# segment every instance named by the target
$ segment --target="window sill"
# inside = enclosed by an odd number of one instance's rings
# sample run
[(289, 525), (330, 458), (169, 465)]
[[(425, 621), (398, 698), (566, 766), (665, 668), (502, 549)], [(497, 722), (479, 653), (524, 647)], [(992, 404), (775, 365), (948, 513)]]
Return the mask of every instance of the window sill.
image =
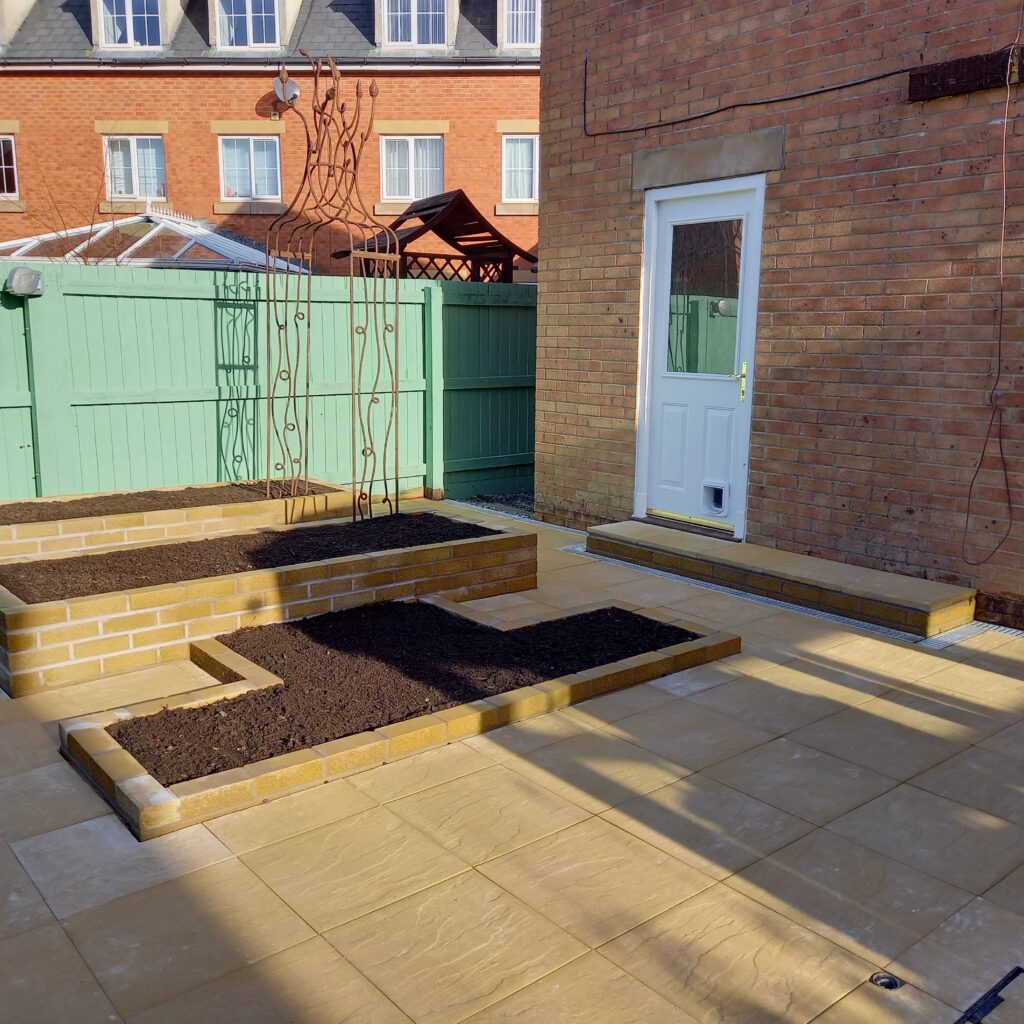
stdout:
[(111, 200), (101, 201), (98, 205), (98, 212), (103, 214), (120, 213), (145, 213), (151, 209), (158, 213), (170, 210), (170, 204), (166, 199), (156, 200)]
[(496, 216), (537, 216), (539, 212), (539, 204), (535, 202), (518, 201), (514, 202), (496, 203), (494, 211)]
[(213, 206), (213, 214), (276, 215), (283, 213), (287, 210), (287, 205), (279, 201), (225, 201), (215, 202)]
[(375, 204), (373, 211), (375, 215), (398, 215), (404, 213), (409, 206), (416, 200), (410, 200), (406, 201), (382, 201)]
[(4, 198), (0, 198), (0, 213), (22, 213), (26, 211), (26, 205), (24, 201), (19, 199)]

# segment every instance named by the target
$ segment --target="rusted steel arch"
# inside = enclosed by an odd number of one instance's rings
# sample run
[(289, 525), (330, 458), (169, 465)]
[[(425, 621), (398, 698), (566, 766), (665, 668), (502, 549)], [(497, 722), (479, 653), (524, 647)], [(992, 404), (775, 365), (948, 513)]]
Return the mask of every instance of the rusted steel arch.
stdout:
[[(299, 107), (300, 93), (282, 65), (274, 87), (281, 113), (294, 115), (302, 125), (307, 146), (302, 177), (287, 208), (268, 228), (266, 276), (267, 306), (267, 496), (308, 493), (310, 429), (310, 340), (316, 245), (320, 235), (340, 234), (348, 249), (349, 313), (348, 349), (351, 378), (351, 476), (353, 520), (373, 516), (376, 488), (382, 488), (381, 503), (391, 512), (398, 511), (400, 464), (399, 373), (398, 240), (393, 231), (376, 220), (359, 189), (359, 163), (373, 124), (378, 86), (371, 81), (366, 101), (362, 83), (356, 81), (352, 103), (341, 100), (341, 77), (333, 58), (313, 59), (301, 50), (312, 66), (312, 94), (308, 114)], [(382, 397), (390, 390), (390, 406), (382, 407)]]

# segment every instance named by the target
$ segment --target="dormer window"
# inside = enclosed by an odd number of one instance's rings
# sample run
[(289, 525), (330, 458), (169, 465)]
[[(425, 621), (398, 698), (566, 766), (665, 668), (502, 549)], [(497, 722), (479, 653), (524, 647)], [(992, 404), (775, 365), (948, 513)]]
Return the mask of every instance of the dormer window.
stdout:
[(385, 0), (384, 18), (386, 43), (393, 45), (446, 45), (446, 9), (445, 0)]
[(274, 47), (278, 45), (278, 0), (219, 0), (219, 46), (224, 47)]
[(539, 16), (539, 0), (505, 0), (505, 45), (511, 46), (538, 47), (540, 35)]
[(102, 0), (102, 29), (103, 45), (113, 47), (157, 47), (161, 46), (159, 0)]

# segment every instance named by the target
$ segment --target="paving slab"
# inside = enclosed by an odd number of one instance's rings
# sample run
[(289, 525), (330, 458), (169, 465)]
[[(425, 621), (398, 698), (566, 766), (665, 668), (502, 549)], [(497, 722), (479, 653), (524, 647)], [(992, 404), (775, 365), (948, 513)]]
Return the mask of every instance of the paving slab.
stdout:
[(124, 1015), (133, 1014), (313, 936), (313, 930), (240, 862), (232, 860), (177, 878), (76, 914), (64, 924), (70, 937), (117, 1008)]
[(881, 967), (888, 963), (972, 900), (973, 895), (821, 828), (728, 879), (727, 884)]
[(868, 982), (859, 987), (814, 1019), (814, 1024), (949, 1024), (960, 1015), (957, 1010), (908, 985), (895, 990), (886, 990)]
[(866, 768), (810, 748), (783, 737), (705, 769), (703, 773), (722, 783), (815, 824), (824, 825), (898, 785), (897, 781)]
[(140, 844), (117, 817), (107, 815), (12, 843), (12, 849), (56, 916), (61, 919), (127, 894), (207, 866), (230, 856), (230, 851), (203, 826), (194, 826)]
[(225, 1024), (236, 1021), (250, 1024), (409, 1024), (410, 1020), (322, 938), (315, 937), (191, 990), (131, 1017), (129, 1024)]
[(468, 1019), (467, 1024), (599, 1024), (699, 1024), (696, 1020), (596, 952), (590, 952)]
[(596, 947), (686, 899), (714, 883), (710, 877), (607, 822), (594, 817), (480, 866), (480, 872), (589, 946)]
[(716, 879), (724, 878), (810, 832), (813, 826), (787, 813), (700, 775), (693, 775), (656, 791), (637, 797), (604, 813), (602, 817), (652, 845), (671, 854)]
[(805, 1024), (864, 980), (871, 972), (871, 965), (837, 945), (724, 885), (716, 885), (600, 948), (611, 960), (700, 1021), (727, 1021), (732, 1024)]
[(66, 762), (60, 761), (0, 780), (0, 836), (9, 842), (36, 835), (109, 813), (109, 807), (81, 777)]
[(440, 845), (467, 863), (479, 864), (583, 820), (588, 812), (502, 765), (493, 765), (483, 770), (389, 804), (389, 809), (413, 825)]
[(374, 808), (243, 855), (241, 861), (319, 932), (369, 913), (392, 902), (467, 870), (467, 865), (385, 808)]
[(904, 784), (831, 823), (827, 828), (856, 842), (976, 895), (984, 892), (1024, 862), (1024, 829), (1005, 820)]
[(586, 946), (474, 871), (432, 887), (326, 933), (325, 938), (418, 1024), (455, 1024), (546, 975), (586, 952)]
[(0, 842), (0, 893), (4, 894), (0, 902), (0, 940), (54, 922), (54, 917), (37, 889), (7, 845)]
[(1024, 826), (1024, 761), (976, 747), (962, 752), (912, 780), (914, 786)]
[[(1024, 917), (983, 899), (977, 899), (959, 912), (897, 959), (890, 967), (893, 973), (941, 1001), (964, 1011), (1016, 966), (1024, 963)], [(985, 1024), (1017, 1024), (1024, 1019), (1024, 987), (1019, 979), (1004, 991), (1005, 1002), (985, 1017)]]

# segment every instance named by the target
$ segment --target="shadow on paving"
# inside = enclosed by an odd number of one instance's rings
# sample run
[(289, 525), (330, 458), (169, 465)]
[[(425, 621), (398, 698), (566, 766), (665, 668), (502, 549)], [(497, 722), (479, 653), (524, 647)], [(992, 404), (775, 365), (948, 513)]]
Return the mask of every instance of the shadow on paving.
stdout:
[[(79, 957), (95, 972), (122, 1016), (146, 1024), (169, 1024), (179, 1011), (196, 1020), (230, 1020), (238, 1005), (212, 1002), (214, 989), (222, 999), (244, 999), (249, 1023), (318, 1020), (307, 995), (297, 991), (294, 973), (245, 969), (251, 963), (271, 964), (270, 957), (284, 957), (286, 949), (313, 948), (313, 932), (295, 918), (285, 946), (274, 947), (265, 930), (251, 929), (235, 901), (199, 898), (192, 885), (199, 871), (227, 870), (209, 866), (225, 860), (248, 872), (226, 849), (196, 867), (182, 864), (175, 834), (138, 846), (124, 829), (121, 844), (95, 846), (95, 859), (80, 884), (102, 888), (106, 876), (136, 873), (143, 858), (154, 866), (138, 876), (142, 884), (108, 903), (103, 901), (68, 916), (66, 924), (75, 944), (68, 943), (49, 912), (40, 911), (27, 925), (6, 935), (0, 930), (0, 952), (8, 965), (24, 963), (24, 971), (41, 972), (31, 1007), (19, 1024), (57, 1020), (48, 998), (62, 994), (68, 978), (79, 972), (76, 995), (80, 1024), (111, 1019), (103, 992), (92, 990)], [(679, 1003), (680, 986), (699, 1007), (698, 1019), (727, 1019), (748, 1024), (806, 1024), (866, 979), (877, 965), (866, 962), (850, 976), (853, 953), (828, 957), (792, 967), (794, 974), (759, 985), (759, 978), (794, 940), (794, 927), (786, 917), (763, 913), (756, 924), (763, 936), (749, 956), (731, 965), (718, 958), (717, 946), (727, 951), (745, 922), (724, 914), (717, 926), (696, 929), (686, 942), (655, 924), (643, 930), (644, 940), (636, 957), (638, 977), (666, 997)], [(1011, 683), (1000, 711), (968, 694), (929, 687), (926, 678), (900, 679), (898, 658), (905, 648), (893, 644), (891, 667), (866, 663), (854, 669), (825, 650), (800, 652), (790, 645), (787, 666), (796, 662), (835, 687), (835, 707), (823, 704), (820, 715), (788, 732), (797, 732), (839, 713), (862, 721), (868, 735), (874, 727), (889, 729), (885, 743), (887, 750), (913, 744), (921, 736), (933, 738), (949, 725), (972, 730), (950, 740), (949, 751), (937, 751), (932, 765), (941, 762), (1024, 717), (1024, 687), (1016, 700)], [(675, 784), (674, 799), (666, 801), (663, 789), (641, 794), (608, 774), (599, 754), (572, 764), (572, 785), (645, 826), (649, 844), (676, 845), (673, 855), (723, 879), (779, 850), (758, 847), (736, 833), (730, 812), (686, 786)], [(75, 695), (59, 692), (0, 703), (0, 758), (16, 749), (13, 731), (6, 745), (3, 732), (35, 722), (56, 745), (56, 720), (67, 716)], [(404, 1017), (368, 982), (333, 951), (318, 973), (337, 979), (337, 992), (348, 993), (332, 1019), (357, 1023), (377, 1018), (367, 1008), (369, 998), (382, 1000), (380, 1021), (401, 1021)], [(805, 922), (817, 913), (816, 893), (834, 895), (820, 874), (809, 874), (789, 866), (786, 884), (773, 891), (772, 875), (758, 876), (764, 894), (757, 902), (770, 907), (774, 898), (804, 915)], [(423, 683), (431, 677), (402, 646), (401, 635), (387, 635), (391, 661)], [(649, 735), (630, 722), (636, 715), (611, 722), (612, 734), (637, 747), (638, 760), (648, 754)], [(920, 718), (892, 723), (879, 715), (878, 699), (912, 699)], [(125, 996), (125, 974), (146, 961), (156, 980), (150, 1000), (145, 993)], [(977, 962), (977, 977), (966, 980), (971, 996), (961, 1010), (1005, 973), (995, 963)], [(478, 649), (469, 655), (449, 651), (453, 679), (466, 686), (464, 669), (486, 661), (486, 652)], [(971, 655), (986, 671), (1020, 674), (1020, 665), (993, 652)], [(145, 924), (130, 918), (124, 932), (109, 923), (116, 909), (134, 907), (139, 915), (164, 913), (167, 919)], [(793, 994), (803, 983), (797, 974), (806, 970), (809, 978), (834, 978), (816, 997)], [(725, 684), (756, 677), (724, 676), (720, 683), (680, 699), (682, 707), (702, 706), (697, 698)], [(280, 913), (277, 899), (252, 875), (250, 895)], [(111, 689), (107, 698), (69, 712), (94, 711), (124, 703), (124, 695)], [(30, 956), (34, 948), (27, 937), (44, 935), (59, 951)], [(956, 652), (928, 652), (939, 669), (961, 664)], [(49, 891), (37, 859), (24, 859), (45, 897)], [(865, 699), (865, 684), (879, 692), (859, 704), (843, 705), (840, 695), (846, 692)], [(774, 693), (791, 692), (782, 682), (760, 680), (768, 701)], [(98, 944), (84, 937), (107, 920), (109, 940)], [(196, 1001), (168, 1003), (162, 1016), (155, 1007), (192, 990)], [(721, 762), (712, 760), (681, 780), (709, 778), (704, 771)], [(380, 650), (375, 640), (349, 637), (361, 650)], [(309, 621), (292, 625), (316, 639), (318, 626)], [(893, 909), (890, 924), (900, 925), (905, 908)], [(12, 845), (19, 860), (28, 848), (20, 841)], [(799, 838), (816, 831), (812, 823), (804, 822)], [(594, 595), (581, 592), (580, 603), (591, 603)], [(539, 760), (544, 748), (521, 758)], [(898, 959), (906, 949), (876, 959)], [(902, 840), (913, 845), (916, 836), (909, 831)], [(892, 789), (904, 784), (905, 778), (893, 778)], [(970, 829), (973, 810), (961, 822)], [(1018, 996), (1007, 990), (1007, 1005)], [(20, 961), (13, 953), (15, 947), (25, 954)], [(884, 915), (873, 902), (870, 913)], [(208, 1002), (202, 986), (211, 985)], [(676, 762), (688, 770), (684, 755)], [(161, 869), (181, 877), (160, 876)], [(500, 744), (500, 732), (489, 735)]]

